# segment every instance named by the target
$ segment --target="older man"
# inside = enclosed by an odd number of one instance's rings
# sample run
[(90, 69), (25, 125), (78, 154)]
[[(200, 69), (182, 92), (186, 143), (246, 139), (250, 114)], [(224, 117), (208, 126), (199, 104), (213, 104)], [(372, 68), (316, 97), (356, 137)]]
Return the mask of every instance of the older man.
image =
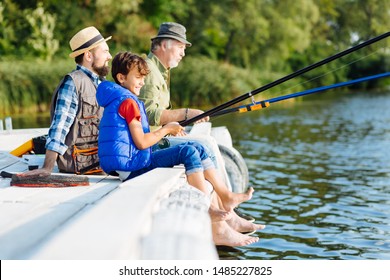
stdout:
[(64, 77), (54, 92), (51, 107), (51, 123), (48, 134), (46, 145), (46, 151), (45, 160), (42, 168), (26, 172), (24, 176), (50, 175), (55, 165), (56, 161), (60, 171), (70, 173), (100, 172), (97, 154), (97, 142), (99, 121), (102, 115), (102, 110), (99, 106), (96, 99), (96, 89), (101, 80), (108, 74), (110, 69), (108, 63), (112, 58), (106, 41), (112, 38), (110, 37), (104, 38), (96, 28), (92, 26), (81, 30), (72, 37), (69, 43), (72, 51), (69, 56), (75, 59), (76, 65), (76, 69)]
[[(144, 102), (152, 130), (169, 122), (187, 120), (204, 112), (200, 110), (188, 108), (172, 109), (170, 101), (170, 70), (178, 66), (185, 54), (186, 47), (190, 47), (191, 43), (186, 38), (186, 30), (184, 26), (180, 24), (172, 22), (161, 23), (157, 36), (151, 39), (151, 50), (146, 60), (151, 71), (145, 80), (145, 84), (141, 91), (140, 98)], [(208, 121), (208, 116), (201, 121)]]

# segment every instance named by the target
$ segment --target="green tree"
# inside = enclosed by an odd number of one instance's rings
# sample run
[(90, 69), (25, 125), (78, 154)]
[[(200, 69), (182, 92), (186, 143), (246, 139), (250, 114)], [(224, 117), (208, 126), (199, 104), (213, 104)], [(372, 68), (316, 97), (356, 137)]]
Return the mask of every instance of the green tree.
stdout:
[(96, 0), (96, 16), (98, 19), (97, 26), (103, 26), (107, 33), (113, 34), (115, 44), (115, 48), (119, 50), (130, 50), (134, 52), (145, 52), (149, 48), (151, 36), (155, 33), (155, 30), (150, 23), (140, 16), (140, 4), (143, 0)]
[(11, 52), (12, 50), (12, 42), (14, 39), (14, 35), (13, 30), (9, 24), (9, 21), (5, 18), (4, 14), (4, 10), (5, 8), (3, 3), (0, 3), (0, 54), (6, 54)]
[(16, 4), (11, 0), (5, 0), (0, 3), (2, 11), (1, 13), (0, 34), (0, 52), (2, 60), (17, 55), (24, 55), (26, 48), (22, 47), (25, 45), (25, 39), (28, 34), (26, 30), (26, 25), (23, 18), (23, 13), (17, 4)]
[[(50, 79), (46, 71), (53, 72), (49, 67), (42, 71), (42, 64), (36, 62), (36, 57), (47, 58), (54, 56), (65, 59), (56, 66), (69, 62), (69, 39), (81, 28), (92, 25), (96, 26), (104, 36), (114, 36), (109, 45), (113, 54), (124, 49), (139, 53), (148, 52), (150, 45), (150, 38), (155, 35), (160, 24), (165, 21), (176, 21), (186, 26), (188, 38), (194, 45), (186, 51), (188, 55), (173, 76), (172, 86), (180, 91), (177, 102), (181, 104), (222, 101), (242, 92), (272, 81), (390, 30), (390, 1), (384, 0), (197, 0), (1, 0), (0, 7), (0, 93), (2, 104), (15, 104), (15, 100), (47, 100), (34, 92), (44, 92), (39, 89), (32, 90), (29, 98), (25, 91), (32, 88), (28, 83), (39, 85), (41, 80), (57, 80), (56, 76)], [(334, 83), (390, 70), (388, 47), (390, 40), (386, 39), (322, 66), (267, 92), (271, 94), (284, 88), (298, 90)], [(15, 83), (15, 74), (7, 81), (9, 65), (16, 64), (16, 58), (30, 65), (28, 82)], [(202, 98), (192, 99), (194, 91)], [(66, 68), (56, 69), (61, 73), (70, 70)], [(55, 87), (47, 82), (43, 88)], [(40, 9), (44, 13), (32, 15)], [(24, 65), (12, 69), (25, 69)], [(370, 87), (384, 85), (372, 83)], [(29, 22), (24, 15), (30, 16)], [(26, 101), (19, 108), (24, 108)], [(389, 80), (381, 78), (380, 82)]]
[(192, 5), (189, 16), (183, 19), (189, 30), (190, 39), (194, 41), (194, 45), (189, 52), (200, 53), (216, 59), (225, 61), (241, 67), (260, 67), (265, 70), (280, 69), (288, 69), (282, 62), (295, 52), (302, 52), (311, 44), (311, 30), (319, 19), (319, 9), (313, 1), (301, 0), (274, 1), (270, 0), (236, 0), (216, 1), (200, 0), (195, 2), (185, 1)]
[(344, 0), (339, 7), (338, 11), (340, 15), (339, 23), (343, 28), (339, 29), (340, 33), (348, 40), (353, 43), (365, 41), (375, 36), (389, 31), (390, 23), (390, 2), (387, 0), (358, 0), (350, 1)]
[(25, 10), (25, 16), (27, 21), (31, 27), (31, 34), (27, 41), (28, 45), (34, 50), (37, 55), (45, 60), (50, 61), (58, 49), (59, 48), (59, 44), (58, 40), (54, 38), (54, 31), (56, 24), (56, 17), (53, 15), (46, 12), (43, 6), (43, 2), (39, 2), (37, 8), (33, 10), (29, 9)]

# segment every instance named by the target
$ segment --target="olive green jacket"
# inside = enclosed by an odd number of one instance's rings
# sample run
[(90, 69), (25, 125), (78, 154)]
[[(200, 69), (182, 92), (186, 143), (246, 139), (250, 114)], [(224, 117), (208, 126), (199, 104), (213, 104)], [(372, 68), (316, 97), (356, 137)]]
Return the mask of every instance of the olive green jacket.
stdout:
[(171, 108), (170, 97), (170, 73), (169, 69), (165, 68), (159, 60), (153, 53), (149, 53), (148, 57), (146, 58), (150, 71), (150, 73), (146, 76), (145, 80), (145, 84), (142, 88), (140, 94), (139, 99), (143, 101), (145, 105), (146, 111), (151, 129), (151, 131), (155, 130), (161, 126), (160, 121), (162, 111)]

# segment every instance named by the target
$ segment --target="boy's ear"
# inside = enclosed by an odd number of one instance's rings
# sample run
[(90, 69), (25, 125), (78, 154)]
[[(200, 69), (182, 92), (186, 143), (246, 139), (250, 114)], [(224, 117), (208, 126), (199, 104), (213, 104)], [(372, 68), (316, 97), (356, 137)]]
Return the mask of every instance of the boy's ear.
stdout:
[(118, 81), (122, 84), (125, 79), (125, 76), (123, 74), (119, 73), (117, 73), (116, 77)]

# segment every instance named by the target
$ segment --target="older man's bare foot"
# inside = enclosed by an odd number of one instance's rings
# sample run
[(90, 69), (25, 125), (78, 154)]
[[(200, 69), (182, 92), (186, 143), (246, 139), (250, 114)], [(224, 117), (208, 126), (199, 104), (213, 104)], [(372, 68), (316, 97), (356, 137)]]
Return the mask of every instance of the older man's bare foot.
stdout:
[(233, 212), (230, 219), (226, 220), (227, 224), (232, 228), (237, 231), (241, 233), (257, 231), (257, 230), (261, 230), (265, 228), (265, 225), (259, 224), (255, 224), (239, 216), (233, 211)]
[(220, 221), (222, 222), (218, 222), (212, 223), (212, 228), (213, 238), (215, 245), (235, 247), (238, 246), (245, 246), (256, 242), (260, 239), (259, 238), (242, 234), (236, 231), (229, 226), (225, 221)]
[(226, 212), (228, 211), (221, 210), (211, 205), (209, 208), (209, 214), (212, 222), (218, 222), (223, 221), (229, 219), (231, 219), (233, 214), (231, 210), (231, 212)]
[(245, 193), (238, 193), (230, 192), (224, 197), (220, 196), (220, 197), (222, 201), (223, 208), (227, 211), (231, 211), (241, 203), (251, 199), (253, 194), (254, 190), (251, 186)]

